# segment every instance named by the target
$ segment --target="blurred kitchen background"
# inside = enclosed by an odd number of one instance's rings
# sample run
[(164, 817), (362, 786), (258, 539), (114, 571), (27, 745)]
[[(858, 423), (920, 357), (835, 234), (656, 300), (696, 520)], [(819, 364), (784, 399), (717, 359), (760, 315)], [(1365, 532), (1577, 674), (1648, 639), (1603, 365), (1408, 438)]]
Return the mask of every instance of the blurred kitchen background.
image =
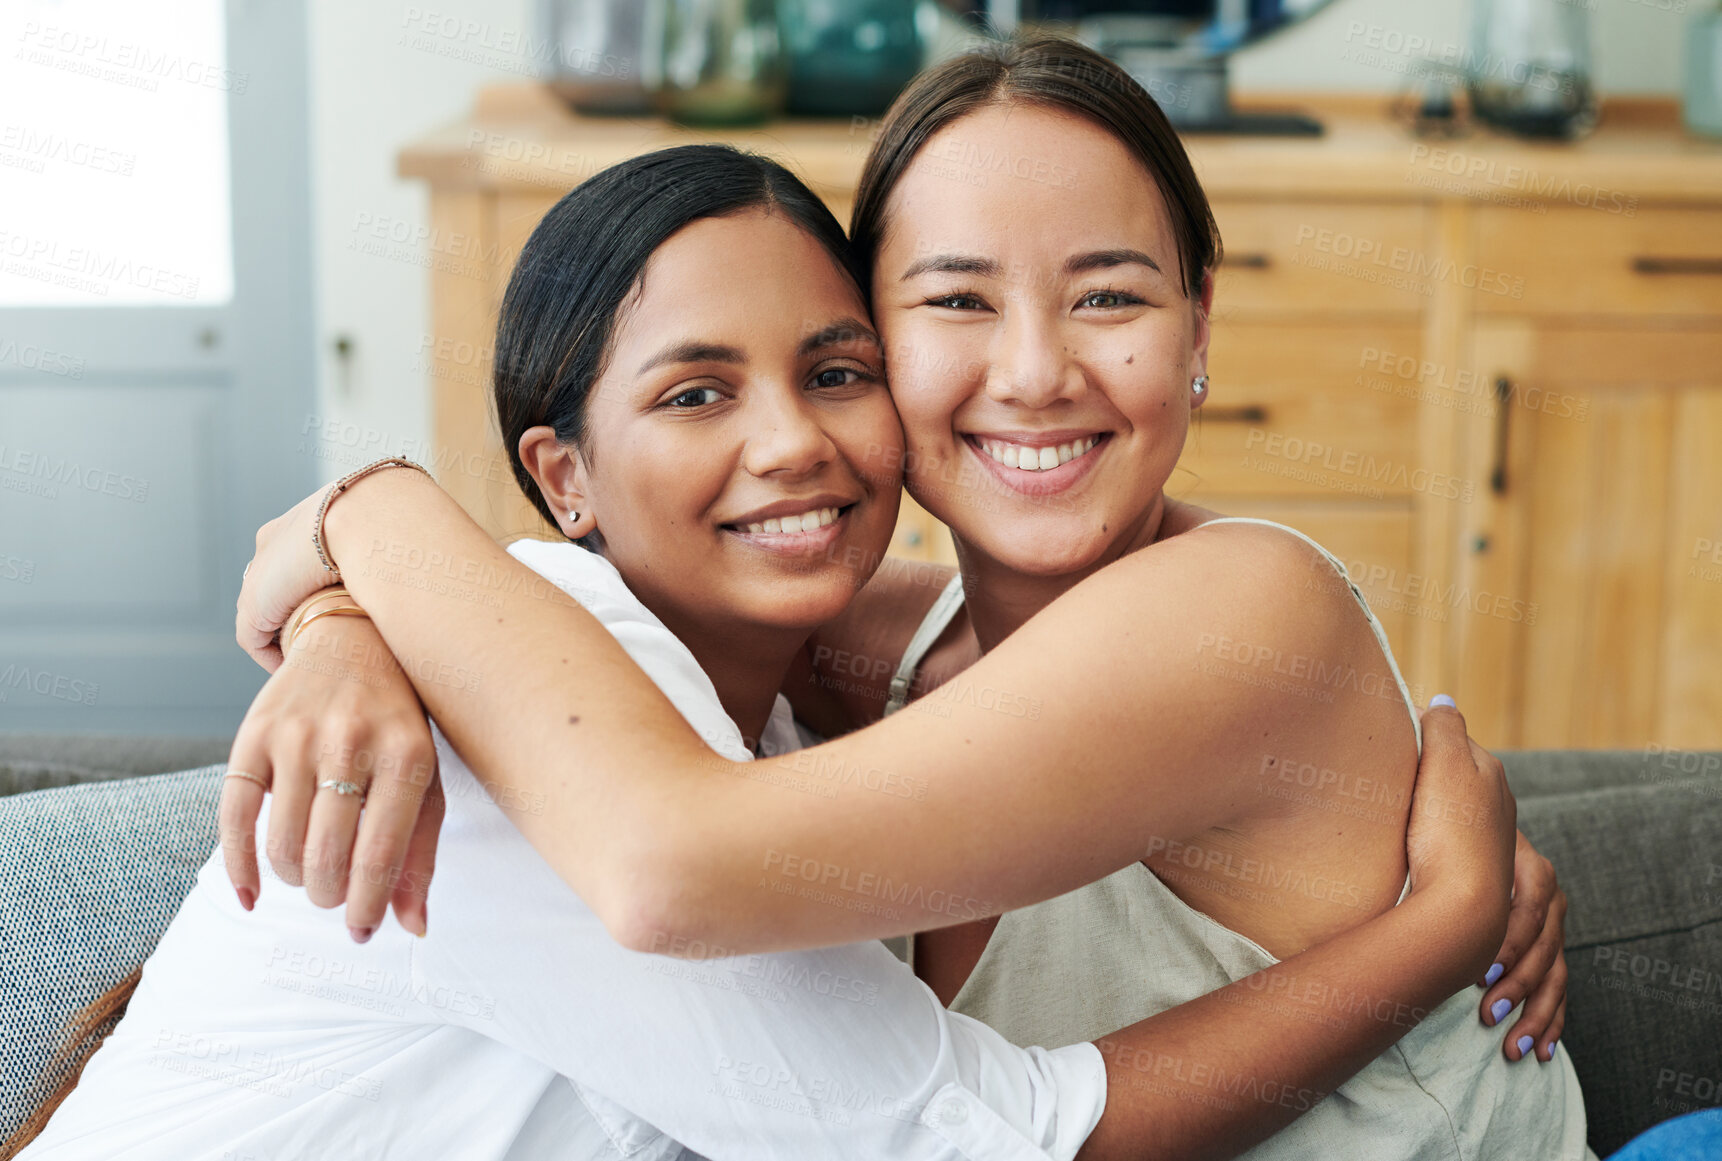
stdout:
[[(514, 252), (559, 194), (607, 163), (697, 135), (772, 151), (800, 168), (843, 218), (880, 112), (915, 68), (1018, 24), (1067, 28), (1129, 66), (1186, 132), (1228, 245), (1217, 303), (1213, 393), (1172, 490), (1229, 512), (1270, 515), (1305, 529), (1344, 557), (1385, 622), (1419, 695), (1455, 693), (1479, 739), (1494, 747), (1722, 747), (1722, 12), (1712, 0), (1094, 0), (449, 0), (421, 5), (368, 0), (9, 0), (0, 22), (0, 734), (206, 738), (216, 760), (263, 676), (232, 644), (232, 607), (255, 527), (326, 481), (384, 454), (424, 461), (498, 537), (546, 534), (518, 499), (487, 420), (489, 326)], [(950, 559), (942, 528), (908, 504), (896, 550), (921, 559)]]

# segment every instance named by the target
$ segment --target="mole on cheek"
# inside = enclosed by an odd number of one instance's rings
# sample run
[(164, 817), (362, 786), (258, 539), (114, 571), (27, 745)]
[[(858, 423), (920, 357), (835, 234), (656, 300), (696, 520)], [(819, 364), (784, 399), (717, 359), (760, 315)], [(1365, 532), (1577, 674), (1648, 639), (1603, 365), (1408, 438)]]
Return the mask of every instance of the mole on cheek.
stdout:
[(1132, 354), (1127, 356), (1126, 363), (1129, 364), (1133, 364), (1134, 359), (1134, 355)]

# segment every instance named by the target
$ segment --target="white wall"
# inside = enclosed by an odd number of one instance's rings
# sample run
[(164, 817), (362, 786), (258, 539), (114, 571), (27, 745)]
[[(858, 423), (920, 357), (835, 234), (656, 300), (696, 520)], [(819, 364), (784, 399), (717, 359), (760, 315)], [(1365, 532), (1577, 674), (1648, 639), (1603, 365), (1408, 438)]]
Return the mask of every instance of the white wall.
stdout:
[[(1399, 46), (1417, 36), (1433, 46), (1425, 55), (1458, 54), (1468, 44), (1473, 0), (1336, 0), (1312, 18), (1240, 53), (1233, 61), (1233, 79), (1238, 90), (1400, 91), (1409, 54)], [(1682, 36), (1693, 11), (1704, 6), (1704, 0), (1546, 0), (1590, 8), (1593, 81), (1601, 94), (1679, 93)], [(1370, 41), (1393, 46), (1393, 52), (1367, 52)]]
[[(410, 259), (424, 247), (377, 240), (369, 228), (409, 232), (428, 223), (428, 193), (423, 183), (393, 176), (400, 145), (465, 114), (482, 84), (522, 79), (539, 62), (509, 46), (533, 32), (533, 0), (433, 0), (425, 4), (313, 0), (311, 6), (312, 134), (320, 410), (302, 441), (331, 480), (352, 464), (404, 449), (421, 453), (429, 436), (427, 389), (419, 351), (428, 331), (428, 282), (424, 268)], [(1397, 91), (1406, 53), (1381, 54), (1386, 65), (1356, 59), (1370, 38), (1422, 36), (1438, 50), (1468, 40), (1470, 5), (1463, 0), (1338, 0), (1307, 22), (1241, 53), (1233, 75), (1240, 90)], [(1593, 0), (1594, 77), (1603, 93), (1677, 92), (1680, 36), (1688, 18), (1663, 6), (1698, 6), (1698, 0)], [(344, 375), (331, 347), (339, 334), (354, 341), (350, 368)], [(382, 254), (354, 249), (363, 242)]]
[[(421, 4), (312, 0), (310, 7), (314, 231), (319, 412), (301, 441), (320, 460), (326, 480), (344, 473), (355, 459), (362, 462), (406, 448), (422, 459), (430, 429), (427, 388), (420, 351), (429, 329), (429, 286), (422, 242), (395, 243), (387, 236), (429, 227), (429, 196), (425, 183), (394, 176), (400, 146), (465, 114), (482, 85), (521, 79), (534, 65), (528, 54), (495, 46), (520, 43), (533, 30), (531, 0), (434, 0)], [(341, 334), (354, 342), (350, 371), (343, 375), (332, 345)], [(473, 23), (463, 32), (449, 21)]]

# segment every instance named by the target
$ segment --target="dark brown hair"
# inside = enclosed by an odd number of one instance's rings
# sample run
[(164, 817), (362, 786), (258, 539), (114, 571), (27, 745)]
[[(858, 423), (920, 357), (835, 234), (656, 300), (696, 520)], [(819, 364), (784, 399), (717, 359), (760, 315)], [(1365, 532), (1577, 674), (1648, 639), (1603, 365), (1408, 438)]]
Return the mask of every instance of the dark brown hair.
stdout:
[(65, 1042), (46, 1066), (37, 1091), (47, 1090), (32, 1113), (7, 1140), (0, 1142), (0, 1161), (7, 1161), (18, 1154), (40, 1134), (60, 1105), (76, 1086), (90, 1057), (123, 1016), (141, 977), (141, 967), (134, 970), (108, 991), (73, 1016), (69, 1022)]
[(890, 226), (886, 213), (889, 196), (918, 152), (935, 133), (968, 114), (993, 104), (1029, 104), (1079, 115), (1113, 135), (1150, 173), (1167, 206), (1179, 254), (1181, 284), (1192, 299), (1199, 297), (1205, 272), (1217, 264), (1222, 253), (1219, 231), (1207, 199), (1180, 139), (1154, 99), (1118, 65), (1075, 40), (1037, 33), (1013, 41), (993, 43), (945, 62), (917, 76), (890, 107), (864, 166), (854, 205), (850, 235), (869, 293), (873, 262)]
[[(822, 246), (838, 269), (859, 281), (841, 224), (797, 176), (771, 159), (716, 143), (671, 147), (630, 158), (593, 175), (558, 201), (537, 225), (519, 255), (501, 304), (494, 353), (493, 391), (501, 438), (519, 487), (548, 523), (556, 528), (556, 517), (519, 456), (519, 439), (531, 426), (550, 425), (560, 443), (586, 445), (588, 400), (609, 356), (610, 339), (653, 254), (675, 233), (695, 222), (759, 208), (781, 213)], [(600, 546), (594, 536), (580, 541), (592, 549)]]

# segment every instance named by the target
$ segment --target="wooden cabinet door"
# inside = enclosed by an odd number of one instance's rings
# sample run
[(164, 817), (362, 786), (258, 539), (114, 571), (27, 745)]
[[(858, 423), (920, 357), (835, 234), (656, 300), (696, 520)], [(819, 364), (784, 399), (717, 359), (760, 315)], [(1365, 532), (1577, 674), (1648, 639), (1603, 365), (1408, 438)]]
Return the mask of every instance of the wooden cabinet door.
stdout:
[(1673, 326), (1613, 328), (1555, 321), (1499, 320), (1479, 325), (1473, 355), (1498, 388), (1494, 410), (1466, 417), (1470, 475), (1490, 483), (1486, 495), (1468, 511), (1455, 598), (1466, 613), (1454, 625), (1459, 697), (1475, 738), (1500, 748), (1722, 747), (1722, 369), (1722, 331)]

